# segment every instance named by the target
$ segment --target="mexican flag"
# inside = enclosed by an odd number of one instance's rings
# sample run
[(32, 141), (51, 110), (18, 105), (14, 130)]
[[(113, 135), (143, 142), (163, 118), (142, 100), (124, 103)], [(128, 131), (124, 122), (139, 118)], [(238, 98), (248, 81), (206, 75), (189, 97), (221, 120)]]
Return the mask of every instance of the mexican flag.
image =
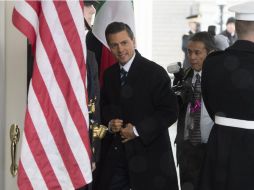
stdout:
[(105, 36), (105, 30), (108, 24), (115, 21), (119, 22), (123, 22), (129, 25), (133, 32), (135, 33), (134, 20), (134, 13), (133, 2), (129, 0), (118, 0), (116, 1), (108, 0), (106, 1), (99, 1), (99, 2), (96, 8), (97, 12), (96, 14), (92, 31), (95, 37), (102, 43), (101, 50), (101, 59), (99, 64), (100, 82), (102, 85), (104, 71), (110, 66), (116, 62), (108, 47)]

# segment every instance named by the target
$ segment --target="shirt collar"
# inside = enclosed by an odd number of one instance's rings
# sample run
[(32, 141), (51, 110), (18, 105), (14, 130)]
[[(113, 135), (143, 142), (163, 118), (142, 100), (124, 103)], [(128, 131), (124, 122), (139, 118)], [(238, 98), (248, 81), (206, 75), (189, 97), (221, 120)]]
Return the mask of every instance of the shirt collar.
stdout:
[(127, 72), (129, 72), (129, 70), (135, 57), (136, 53), (135, 51), (134, 54), (132, 58), (123, 66), (120, 64), (118, 65), (120, 65), (120, 69), (122, 69), (122, 68)]
[(89, 31), (89, 30), (85, 28), (85, 37)]
[(194, 78), (196, 75), (197, 74), (201, 75), (200, 76), (201, 78), (202, 72), (203, 71), (199, 71), (199, 72), (194, 70)]

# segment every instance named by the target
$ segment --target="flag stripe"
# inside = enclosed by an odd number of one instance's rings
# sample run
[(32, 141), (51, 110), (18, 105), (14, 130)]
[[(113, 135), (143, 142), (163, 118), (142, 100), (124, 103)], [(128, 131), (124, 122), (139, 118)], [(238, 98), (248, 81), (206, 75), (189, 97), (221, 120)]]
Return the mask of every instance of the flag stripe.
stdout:
[[(80, 37), (80, 39), (79, 39), (82, 46), (83, 50), (80, 51), (83, 51), (83, 56), (86, 57), (87, 52), (86, 52), (87, 50), (86, 45), (86, 41), (82, 39), (85, 39), (86, 37), (85, 33), (83, 31), (85, 27), (84, 21), (80, 19), (77, 18), (83, 17), (83, 12), (82, 10), (78, 11), (75, 8), (74, 4), (72, 2), (68, 1), (67, 2), (68, 6), (70, 10), (71, 15), (75, 24), (76, 29), (77, 27), (78, 34)], [(83, 1), (79, 1), (82, 3), (83, 5)], [(86, 60), (85, 57), (84, 60)], [(84, 84), (86, 84), (85, 82)]]
[(22, 163), (20, 159), (18, 167), (18, 184), (19, 190), (33, 190), (32, 184), (31, 183), (28, 177), (29, 176), (27, 176)]
[[(43, 33), (48, 33), (47, 38), (41, 40), (45, 44), (45, 48), (50, 60), (55, 59), (57, 63), (61, 63), (59, 67), (55, 67), (56, 64), (52, 65), (54, 71), (59, 68), (60, 73), (64, 73), (64, 77), (56, 73), (56, 77), (62, 91), (66, 98), (70, 98), (66, 100), (67, 104), (72, 103), (73, 110), (70, 110), (71, 114), (82, 107), (85, 103), (85, 99), (81, 99), (78, 97), (82, 94), (85, 94), (84, 88), (82, 88), (82, 83), (74, 83), (77, 77), (82, 79), (79, 70), (75, 61), (75, 58), (63, 31), (62, 28), (54, 28), (54, 24), (60, 25), (58, 18), (57, 13), (54, 6), (49, 6), (52, 8), (47, 7), (47, 13), (45, 12), (46, 19), (42, 19), (43, 23)], [(81, 120), (83, 116), (79, 115), (74, 115), (74, 121), (78, 123), (81, 123), (85, 121), (85, 119)], [(56, 49), (57, 54), (52, 54), (51, 48)], [(60, 81), (57, 79), (65, 80), (67, 81)], [(68, 97), (66, 93), (70, 93)], [(60, 35), (61, 40), (58, 39)], [(66, 38), (63, 41), (62, 38)], [(71, 99), (74, 102), (70, 102)], [(80, 124), (76, 125), (80, 127)], [(78, 119), (75, 120), (75, 118), (80, 118)], [(53, 32), (49, 30), (55, 31)], [(81, 112), (76, 112), (79, 113)]]
[[(22, 140), (22, 152), (21, 157), (22, 163), (24, 167), (25, 172), (34, 190), (35, 189), (48, 189), (46, 184), (45, 183), (45, 182), (39, 168), (38, 167), (31, 152), (26, 138), (26, 134), (24, 134)], [(25, 185), (20, 187), (21, 188), (25, 190), (26, 190), (26, 186)]]
[[(36, 130), (35, 129), (31, 118), (29, 112), (27, 112), (26, 117), (26, 124), (30, 126), (29, 131), (26, 127), (25, 132), (26, 136), (28, 143), (29, 141), (29, 146), (30, 150), (33, 150), (33, 154), (35, 161), (39, 168), (41, 172), (45, 182), (47, 184), (48, 188), (51, 187), (60, 187), (60, 185), (52, 168), (50, 164), (48, 164), (49, 160), (48, 159), (45, 151), (42, 144), (48, 146), (52, 149), (56, 148), (55, 147), (53, 143), (50, 143), (51, 136), (49, 136), (44, 140), (43, 138), (41, 142)], [(38, 102), (36, 101), (35, 101), (33, 102), (35, 107)], [(32, 95), (35, 99), (35, 94), (31, 93), (30, 98)], [(46, 125), (42, 125), (43, 122), (40, 120), (41, 123), (39, 126), (44, 126)], [(44, 127), (43, 130), (47, 129), (48, 128)], [(47, 139), (47, 143), (43, 142)], [(36, 122), (35, 120), (35, 124), (37, 124)], [(50, 156), (49, 154), (49, 158), (50, 160)]]
[[(78, 165), (74, 157), (66, 135), (72, 135), (73, 137), (77, 136), (75, 131), (71, 128), (67, 127), (66, 131), (68, 128), (69, 132), (64, 132), (64, 128), (61, 127), (64, 125), (69, 126), (73, 126), (74, 124), (69, 122), (71, 121), (69, 114), (65, 112), (66, 108), (66, 104), (58, 86), (56, 79), (51, 79), (54, 78), (52, 69), (50, 69), (50, 63), (45, 58), (46, 54), (41, 47), (37, 44), (37, 53), (42, 56), (36, 56), (36, 60), (40, 63), (44, 62), (43, 66), (42, 64), (35, 64), (34, 73), (34, 78), (37, 82), (33, 86), (42, 110), (45, 113), (48, 126), (53, 137), (57, 147), (62, 157), (65, 166), (69, 172), (70, 176), (74, 176), (72, 178), (73, 183), (77, 179), (85, 180), (80, 176), (81, 172), (78, 168), (73, 168), (71, 164)], [(51, 86), (51, 90), (47, 92), (47, 86)], [(48, 77), (41, 78), (40, 72), (44, 77), (48, 73)], [(34, 110), (32, 111), (36, 113), (38, 111)], [(54, 96), (54, 94), (58, 94), (58, 96)], [(44, 148), (47, 150), (47, 146)], [(41, 137), (42, 139), (46, 137)], [(48, 152), (53, 152), (49, 150)], [(55, 165), (59, 167), (58, 164)], [(69, 119), (65, 118), (68, 117)]]
[[(36, 21), (32, 20), (34, 19), (28, 19), (33, 15), (34, 17), (32, 9), (30, 11), (24, 10), (18, 7), (15, 7), (14, 12), (13, 10), (13, 15), (12, 19), (13, 23), (24, 35), (28, 37), (29, 40), (32, 45), (33, 46), (34, 46), (36, 37)], [(24, 15), (20, 13), (23, 11), (28, 13), (32, 12), (31, 16), (27, 15), (29, 14)], [(23, 24), (20, 24), (21, 23)]]
[[(74, 22), (72, 18), (67, 21), (68, 25), (65, 24), (64, 28), (60, 27), (56, 28), (53, 26), (57, 25), (61, 25), (63, 26), (59, 19), (58, 18), (57, 7), (56, 10), (53, 1), (51, 4), (47, 4), (47, 9), (45, 9), (45, 14), (44, 14), (47, 24), (47, 29), (49, 29), (53, 40), (59, 55), (58, 55), (60, 60), (61, 60), (67, 75), (70, 81), (70, 83), (74, 89), (70, 91), (72, 91), (76, 95), (78, 102), (81, 107), (85, 107), (85, 100), (78, 97), (82, 94), (85, 94), (84, 87), (81, 82), (79, 83), (74, 83), (76, 77), (80, 77), (82, 79), (78, 66), (77, 62), (75, 62), (76, 59), (71, 48), (70, 47), (74, 38), (73, 36), (77, 35), (75, 26), (70, 23)], [(71, 41), (68, 41), (64, 32), (63, 29), (74, 31), (75, 32), (70, 35), (73, 35)], [(72, 45), (80, 46), (80, 44), (77, 44), (77, 40), (75, 39), (76, 43)], [(56, 2), (58, 3), (62, 3), (64, 2)], [(65, 6), (61, 6), (61, 8), (65, 7)], [(65, 11), (64, 14), (68, 14)], [(80, 63), (84, 65), (84, 62)], [(65, 39), (63, 40), (62, 40), (63, 37)], [(60, 41), (59, 38), (61, 38), (61, 39)], [(85, 113), (82, 114), (85, 115)], [(65, 2), (64, 3), (66, 6)]]
[[(83, 135), (88, 133), (84, 133), (84, 130), (88, 130), (86, 125), (84, 129), (83, 125), (87, 123), (82, 113), (80, 107), (81, 107), (76, 97), (79, 96), (84, 97), (85, 91), (81, 91), (81, 93), (75, 95), (71, 82), (75, 85), (75, 90), (79, 91), (78, 88), (83, 88), (81, 87), (85, 85), (81, 83), (79, 87), (74, 81), (78, 79), (82, 80), (80, 73), (77, 69), (77, 67), (74, 70), (73, 67), (77, 65), (74, 57), (69, 46), (68, 41), (61, 39), (60, 41), (58, 38), (59, 36), (64, 35), (63, 32), (64, 31), (54, 30), (56, 32), (50, 32), (50, 28), (48, 25), (54, 18), (51, 17), (47, 18), (47, 24), (45, 19), (42, 15), (41, 24), (43, 30), (40, 30), (40, 34), (48, 34), (46, 35), (42, 35), (43, 38), (41, 39), (54, 72), (53, 74), (56, 78), (62, 93), (63, 94), (69, 110), (73, 120), (78, 130)], [(81, 140), (83, 140), (88, 151), (90, 146), (88, 136), (83, 136)], [(54, 16), (54, 9), (53, 7), (50, 14)], [(52, 28), (56, 21), (50, 23)], [(91, 155), (91, 152), (88, 152), (89, 156)], [(68, 62), (70, 57), (73, 58)], [(69, 53), (69, 57), (65, 56)], [(85, 102), (85, 99), (82, 100)], [(56, 36), (55, 34), (59, 34)]]
[(33, 75), (30, 85), (28, 99), (28, 107), (25, 120), (25, 126), (23, 144), (22, 143), (20, 166), (18, 178), (19, 189), (75, 189), (85, 185), (92, 180), (90, 161), (91, 154), (89, 137), (88, 136), (88, 117), (86, 84), (86, 69), (85, 64), (86, 50), (84, 33), (83, 12), (80, 2), (74, 1), (66, 3), (65, 1), (54, 2), (50, 1), (22, 1), (17, 3), (13, 12), (13, 22), (16, 27), (27, 36), (35, 51), (35, 59)]
[[(65, 168), (69, 169), (65, 165), (64, 161), (69, 162), (73, 160), (68, 159), (63, 155), (67, 155), (70, 159), (71, 150), (68, 149), (68, 143), (67, 143), (61, 128), (57, 122), (58, 118), (54, 116), (54, 110), (47, 94), (42, 92), (45, 92), (45, 88), (44, 84), (40, 82), (41, 80), (40, 75), (38, 72), (38, 68), (36, 63), (34, 66), (34, 79), (37, 81), (36, 85), (31, 86), (29, 93), (29, 110), (34, 125), (37, 133), (45, 151), (48, 157), (43, 157), (43, 155), (38, 155), (34, 154), (35, 160), (36, 158), (38, 162), (42, 159), (48, 159), (50, 167), (52, 167), (61, 186), (66, 187), (73, 186), (68, 172)], [(48, 103), (48, 108), (45, 113), (43, 109), (44, 107), (40, 105), (40, 100)], [(48, 126), (48, 122), (49, 118), (56, 121), (51, 125), (53, 126)], [(60, 155), (61, 153), (62, 157), (59, 156), (57, 157), (53, 155)], [(27, 123), (28, 126), (31, 126), (32, 123)], [(45, 115), (50, 115), (50, 117), (45, 117)], [(30, 144), (37, 143), (31, 141)], [(41, 92), (38, 92), (38, 88)], [(32, 129), (29, 129), (28, 133)], [(44, 167), (39, 169), (44, 169), (45, 165)], [(37, 92), (37, 98), (36, 95), (36, 90)], [(30, 148), (34, 151), (36, 150)]]
[[(61, 6), (60, 8), (62, 9), (56, 9), (56, 10), (60, 15), (62, 11), (63, 12), (67, 15), (64, 17), (59, 17), (59, 19), (62, 25), (67, 22), (69, 23), (69, 26), (63, 27), (63, 31), (66, 37), (67, 37), (67, 41), (71, 43), (69, 43), (69, 44), (77, 63), (81, 63), (77, 66), (79, 66), (81, 72), (81, 76), (86, 76), (84, 75), (85, 69), (84, 57), (83, 52), (83, 43), (81, 43), (81, 39), (79, 38), (73, 38), (75, 37), (79, 37), (79, 33), (80, 34), (76, 28), (77, 25), (75, 24), (74, 20), (75, 17), (81, 16), (83, 15), (76, 14), (72, 16), (70, 11), (72, 10), (67, 6), (73, 7), (70, 5), (74, 4), (70, 2), (68, 6), (66, 2), (66, 6)], [(85, 41), (85, 36), (83, 35), (81, 35), (83, 40), (84, 43)], [(81, 24), (82, 27), (85, 27), (84, 24), (84, 22), (80, 23), (77, 24)], [(54, 1), (54, 4), (56, 5), (60, 2)], [(84, 81), (84, 85), (86, 79), (84, 77), (82, 78)], [(77, 43), (72, 43), (70, 42), (75, 41)], [(73, 19), (69, 19), (72, 18), (74, 18)]]
[(31, 6), (37, 15), (37, 18), (40, 12), (41, 8), (41, 6), (40, 1), (34, 1), (28, 0), (30, 1), (26, 1), (27, 4)]

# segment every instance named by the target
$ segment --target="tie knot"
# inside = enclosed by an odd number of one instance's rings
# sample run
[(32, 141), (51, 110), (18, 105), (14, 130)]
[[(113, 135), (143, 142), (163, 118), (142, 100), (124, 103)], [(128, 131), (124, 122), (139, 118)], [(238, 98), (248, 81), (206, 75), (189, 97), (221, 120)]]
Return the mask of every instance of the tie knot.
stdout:
[(127, 75), (127, 71), (124, 70), (124, 68), (121, 68), (120, 71), (120, 75), (125, 76)]
[(195, 76), (196, 76), (196, 80), (200, 80), (200, 76), (198, 72)]
[(127, 71), (125, 71), (122, 67), (120, 70), (120, 78), (121, 86), (124, 86), (126, 82), (127, 75)]
[(194, 91), (197, 93), (201, 93), (201, 78), (199, 74), (198, 73), (195, 75), (196, 79), (194, 87)]

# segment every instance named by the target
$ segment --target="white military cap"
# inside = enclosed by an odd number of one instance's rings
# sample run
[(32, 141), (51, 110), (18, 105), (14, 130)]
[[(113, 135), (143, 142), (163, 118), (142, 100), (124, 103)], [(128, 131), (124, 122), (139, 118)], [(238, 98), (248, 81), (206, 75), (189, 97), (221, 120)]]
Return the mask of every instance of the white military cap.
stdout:
[(191, 15), (185, 18), (189, 21), (187, 22), (200, 22), (200, 15), (196, 14), (195, 15)]
[(235, 12), (235, 16), (236, 20), (250, 21), (254, 21), (254, 1), (250, 1), (252, 2), (248, 2), (236, 5), (229, 8), (229, 11)]

